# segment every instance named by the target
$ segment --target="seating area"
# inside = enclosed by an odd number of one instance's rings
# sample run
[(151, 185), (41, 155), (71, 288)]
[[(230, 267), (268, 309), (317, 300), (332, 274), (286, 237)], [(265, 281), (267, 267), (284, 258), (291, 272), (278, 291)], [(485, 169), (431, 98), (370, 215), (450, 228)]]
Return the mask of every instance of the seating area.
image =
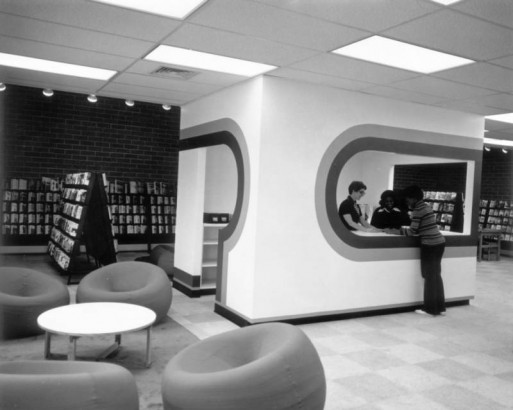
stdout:
[[(326, 380), (319, 354), (305, 333), (297, 327), (282, 323), (268, 323), (232, 330), (200, 340), (180, 351), (166, 363), (161, 363), (162, 369), (160, 393), (164, 409), (268, 409), (299, 409), (320, 410), (324, 408), (326, 397)], [(119, 364), (76, 360), (14, 360), (0, 362), (0, 409), (17, 408), (27, 410), (46, 408), (60, 410), (78, 408), (97, 410), (133, 410), (141, 408), (138, 389), (133, 373)], [(166, 272), (156, 264), (137, 261), (125, 261), (101, 267), (84, 276), (76, 288), (76, 303), (105, 302), (122, 302), (146, 307), (154, 311), (161, 322), (165, 318), (171, 306), (172, 284)], [(15, 339), (43, 333), (36, 319), (44, 312), (53, 308), (73, 303), (69, 290), (60, 277), (30, 269), (15, 267), (0, 269), (0, 294), (2, 321), (2, 336)]]

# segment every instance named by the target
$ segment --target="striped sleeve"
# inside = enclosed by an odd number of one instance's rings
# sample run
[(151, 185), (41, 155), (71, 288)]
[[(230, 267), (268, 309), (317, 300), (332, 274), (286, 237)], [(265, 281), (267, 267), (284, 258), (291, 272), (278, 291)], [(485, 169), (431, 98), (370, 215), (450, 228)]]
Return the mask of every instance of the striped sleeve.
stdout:
[(428, 204), (423, 201), (419, 201), (413, 210), (411, 218), (411, 225), (408, 227), (401, 230), (401, 233), (406, 236), (419, 236), (423, 245), (431, 246), (441, 244), (445, 242), (445, 239), (440, 232), (436, 222), (436, 215)]

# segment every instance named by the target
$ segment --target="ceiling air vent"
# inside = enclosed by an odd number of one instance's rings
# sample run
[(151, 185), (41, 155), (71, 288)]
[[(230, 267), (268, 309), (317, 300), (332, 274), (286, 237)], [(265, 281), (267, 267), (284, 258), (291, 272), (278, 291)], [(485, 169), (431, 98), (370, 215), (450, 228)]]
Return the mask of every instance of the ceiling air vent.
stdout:
[(197, 72), (165, 66), (162, 66), (151, 72), (151, 74), (163, 77), (179, 79), (186, 80), (190, 79), (200, 73)]

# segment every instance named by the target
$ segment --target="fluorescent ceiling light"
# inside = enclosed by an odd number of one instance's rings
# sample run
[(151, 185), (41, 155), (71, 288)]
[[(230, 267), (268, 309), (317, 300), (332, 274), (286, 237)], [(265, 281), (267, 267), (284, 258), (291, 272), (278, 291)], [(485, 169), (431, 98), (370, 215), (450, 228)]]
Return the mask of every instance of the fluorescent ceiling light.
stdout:
[(275, 66), (222, 56), (203, 52), (163, 45), (160, 45), (144, 58), (147, 60), (205, 70), (214, 71), (249, 77), (255, 76), (277, 68)]
[(446, 6), (460, 1), (462, 0), (432, 0), (432, 1)]
[(483, 140), (484, 144), (504, 147), (504, 146), (513, 147), (513, 141), (511, 140), (507, 140), (488, 138), (484, 138)]
[(507, 113), (505, 114), (490, 115), (485, 117), (487, 119), (488, 119), (501, 122), (512, 123), (513, 125), (513, 113)]
[(109, 80), (116, 72), (116, 71), (78, 65), (64, 63), (28, 57), (3, 53), (0, 53), (0, 65), (5, 66), (37, 71), (80, 77), (99, 80)]
[(436, 72), (472, 63), (475, 61), (421, 47), (386, 38), (378, 36), (373, 36), (333, 51), (333, 53), (345, 56), (364, 60), (385, 65), (422, 73), (427, 74)]
[(94, 1), (119, 7), (131, 9), (147, 13), (154, 14), (177, 19), (185, 19), (190, 14), (203, 4), (207, 0), (124, 0), (92, 0)]

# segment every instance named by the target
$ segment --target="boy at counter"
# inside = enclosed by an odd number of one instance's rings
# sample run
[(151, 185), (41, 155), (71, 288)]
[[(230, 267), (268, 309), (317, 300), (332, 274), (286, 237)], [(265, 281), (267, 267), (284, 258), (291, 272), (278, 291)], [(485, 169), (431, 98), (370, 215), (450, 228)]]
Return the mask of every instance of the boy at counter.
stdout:
[(391, 234), (399, 234), (407, 236), (418, 236), (420, 239), (420, 254), (421, 274), (424, 279), (424, 305), (422, 310), (416, 310), (417, 313), (429, 314), (435, 316), (445, 314), (445, 301), (443, 281), (441, 275), (441, 262), (445, 247), (445, 238), (440, 232), (436, 222), (436, 217), (432, 209), (424, 200), (424, 193), (420, 187), (414, 185), (408, 187), (403, 190), (403, 195), (409, 207), (412, 211), (411, 220), (411, 224), (409, 227), (397, 229), (385, 229), (385, 232)]
[(340, 205), (338, 213), (341, 220), (346, 228), (352, 231), (375, 232), (380, 232), (380, 231), (367, 222), (358, 205), (357, 202), (359, 200), (365, 195), (367, 187), (362, 181), (352, 181), (348, 188), (349, 195)]

